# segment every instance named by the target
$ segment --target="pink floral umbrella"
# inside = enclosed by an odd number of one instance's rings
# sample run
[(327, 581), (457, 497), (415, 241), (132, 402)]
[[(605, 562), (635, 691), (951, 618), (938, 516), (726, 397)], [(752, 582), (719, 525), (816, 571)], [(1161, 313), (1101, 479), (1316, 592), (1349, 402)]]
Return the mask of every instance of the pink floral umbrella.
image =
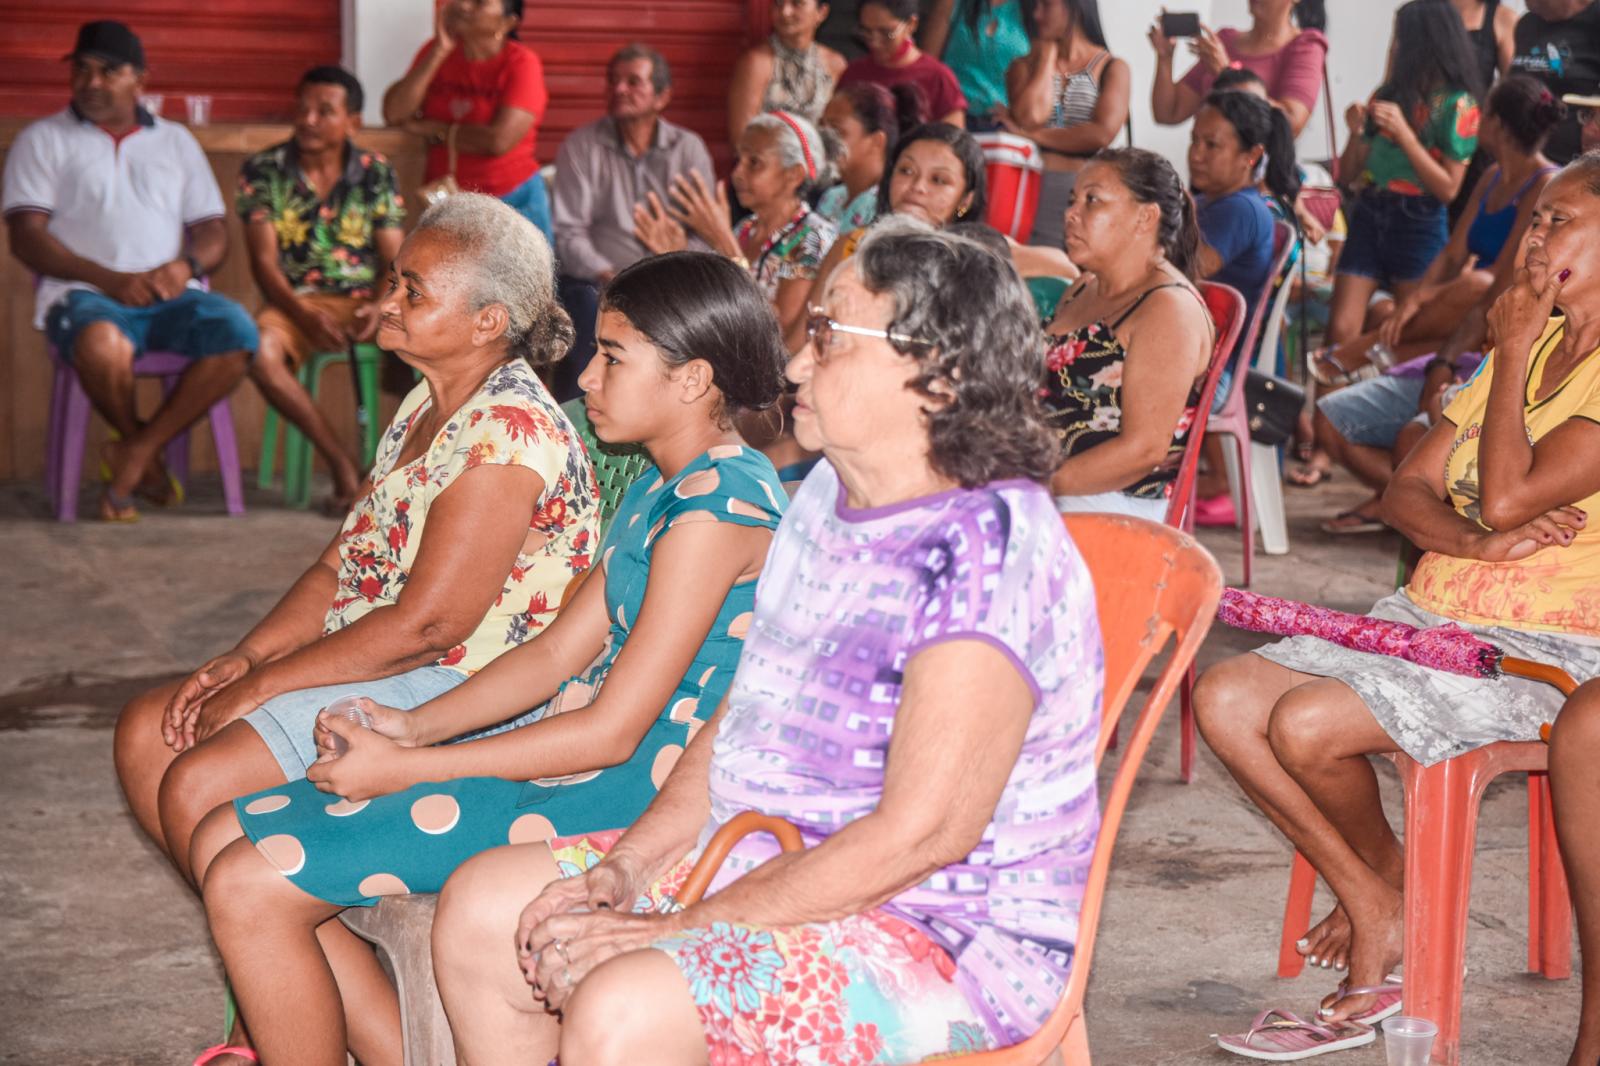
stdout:
[(1218, 610), (1218, 619), (1235, 628), (1283, 636), (1309, 635), (1358, 651), (1402, 658), (1422, 666), (1469, 677), (1492, 678), (1509, 674), (1555, 685), (1566, 696), (1576, 689), (1578, 683), (1561, 668), (1505, 655), (1502, 649), (1455, 625), (1421, 628), (1406, 624), (1258, 594), (1229, 587), (1223, 591)]

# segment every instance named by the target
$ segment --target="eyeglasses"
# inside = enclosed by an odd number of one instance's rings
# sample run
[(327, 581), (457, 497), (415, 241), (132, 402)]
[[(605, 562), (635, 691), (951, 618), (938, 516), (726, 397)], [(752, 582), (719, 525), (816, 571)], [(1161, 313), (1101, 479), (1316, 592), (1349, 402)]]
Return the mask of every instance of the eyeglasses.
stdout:
[(888, 28), (872, 28), (858, 25), (857, 37), (864, 42), (876, 41), (889, 42), (897, 38), (907, 26), (909, 22), (901, 21)]
[(899, 333), (838, 323), (827, 316), (821, 308), (812, 308), (806, 319), (806, 330), (814, 349), (816, 362), (826, 362), (827, 354), (833, 343), (834, 332), (886, 340), (899, 346), (917, 346), (932, 347), (930, 343)]

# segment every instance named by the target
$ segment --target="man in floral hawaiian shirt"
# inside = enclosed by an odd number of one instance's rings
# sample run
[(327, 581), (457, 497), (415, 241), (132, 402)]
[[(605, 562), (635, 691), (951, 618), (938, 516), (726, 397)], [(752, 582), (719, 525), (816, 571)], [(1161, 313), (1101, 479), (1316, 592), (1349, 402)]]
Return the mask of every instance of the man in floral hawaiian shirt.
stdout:
[(362, 472), (339, 444), (334, 431), (295, 376), (295, 369), (313, 353), (345, 350), (351, 342), (371, 340), (377, 330), (376, 305), (389, 266), (401, 243), (404, 212), (392, 167), (382, 155), (355, 147), (348, 137), (359, 124), (364, 92), (356, 78), (338, 67), (322, 66), (310, 70), (301, 78), (294, 138), (247, 159), (240, 175), (236, 207), (245, 224), (252, 273), (268, 305), (256, 317), (262, 339), (250, 374), (269, 402), (302, 431), (328, 464), (335, 486), (328, 508), (342, 515), (360, 490)]

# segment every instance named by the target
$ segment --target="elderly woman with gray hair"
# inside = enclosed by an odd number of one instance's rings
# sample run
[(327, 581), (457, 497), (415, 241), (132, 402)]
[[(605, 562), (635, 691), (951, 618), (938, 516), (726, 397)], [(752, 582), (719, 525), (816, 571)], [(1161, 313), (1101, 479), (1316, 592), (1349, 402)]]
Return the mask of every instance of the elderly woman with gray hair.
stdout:
[[(1029, 297), (1010, 265), (976, 242), (894, 217), (880, 222), (832, 278), (808, 325), (812, 342), (789, 361), (798, 438), (826, 458), (801, 485), (775, 535), (740, 662), (729, 692), (632, 829), (488, 851), (465, 864), (447, 883), (433, 930), (436, 972), (463, 1062), (632, 1063), (905, 1062), (1016, 1042), (1040, 1026), (1071, 967), (1079, 897), (1098, 826), (1094, 755), (1103, 677), (1091, 580), (1042, 483), (1056, 466), (1056, 446), (1034, 399), (1042, 343)], [(682, 910), (670, 901), (716, 828), (747, 809), (796, 823), (810, 849), (779, 855), (770, 839), (747, 837), (720, 866), (708, 897)]]
[(118, 774), (138, 822), (187, 878), (191, 876), (190, 842), (197, 824), (210, 810), (238, 796), (304, 777), (314, 759), (313, 724), (320, 710), (353, 688), (391, 707), (410, 708), (448, 691), (552, 622), (571, 577), (589, 566), (597, 535), (598, 503), (593, 471), (572, 426), (538, 379), (534, 366), (560, 358), (571, 339), (571, 324), (555, 299), (551, 250), (534, 225), (494, 197), (463, 193), (426, 212), (396, 258), (381, 305), (378, 342), (421, 373), (423, 380), (404, 401), (380, 445), (371, 477), (336, 536), (273, 609), (238, 644), (182, 680), (150, 690), (123, 708), (114, 743)]
[(652, 194), (635, 210), (636, 236), (655, 254), (682, 248), (691, 229), (712, 249), (746, 267), (772, 303), (791, 351), (803, 346), (807, 297), (822, 262), (838, 233), (834, 224), (810, 209), (808, 194), (825, 183), (829, 167), (825, 143), (811, 120), (782, 110), (763, 113), (750, 120), (737, 142), (737, 162), (730, 178), (739, 201), (751, 213), (734, 225), (724, 182), (711, 189), (697, 172), (674, 177), (668, 206)]

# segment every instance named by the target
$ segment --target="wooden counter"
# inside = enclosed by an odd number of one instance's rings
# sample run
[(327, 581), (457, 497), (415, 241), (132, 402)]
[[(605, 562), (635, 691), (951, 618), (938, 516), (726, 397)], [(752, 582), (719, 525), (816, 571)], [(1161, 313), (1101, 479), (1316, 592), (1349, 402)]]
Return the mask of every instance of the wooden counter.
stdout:
[[(33, 282), (30, 272), (10, 254), (7, 236), (0, 230), (0, 284), (4, 285), (0, 312), (0, 480), (41, 477), (53, 371), (41, 333), (33, 328)], [(239, 170), (246, 157), (290, 138), (288, 125), (218, 124), (193, 130), (210, 161), (229, 210), (229, 256), (211, 280), (213, 289), (234, 298), (253, 312), (263, 305), (247, 267), (242, 226), (231, 210)], [(424, 156), (419, 141), (395, 129), (376, 129), (356, 134), (357, 145), (382, 152), (394, 163), (406, 202), (414, 217)], [(252, 471), (257, 464), (265, 406), (251, 382), (245, 381), (231, 400), (242, 465)], [(318, 400), (333, 424), (345, 435), (352, 455), (356, 450), (353, 398), (348, 374), (328, 372)], [(194, 436), (194, 465), (199, 472), (216, 469), (209, 434), (203, 421)], [(0, 118), (0, 168), (17, 133), (29, 123), (23, 120)], [(95, 476), (97, 448), (106, 428), (96, 417), (86, 452), (86, 477)], [(148, 412), (158, 399), (154, 382), (141, 383), (141, 412)]]

